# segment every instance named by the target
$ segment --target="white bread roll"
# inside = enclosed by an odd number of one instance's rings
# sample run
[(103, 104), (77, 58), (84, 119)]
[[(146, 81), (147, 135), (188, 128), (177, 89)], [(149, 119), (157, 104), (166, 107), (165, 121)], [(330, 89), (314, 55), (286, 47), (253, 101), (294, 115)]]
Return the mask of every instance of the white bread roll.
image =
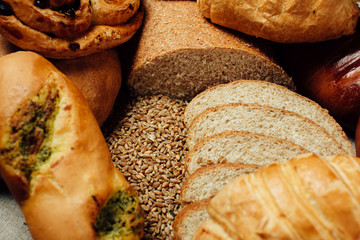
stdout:
[(286, 43), (305, 42), (315, 42), (338, 38), (344, 35), (354, 34), (359, 12), (355, 1), (350, 0), (318, 0), (314, 1), (298, 0), (290, 0), (286, 1), (272, 0), (198, 0), (197, 3), (203, 15), (214, 23), (237, 30), (250, 35), (278, 42)]

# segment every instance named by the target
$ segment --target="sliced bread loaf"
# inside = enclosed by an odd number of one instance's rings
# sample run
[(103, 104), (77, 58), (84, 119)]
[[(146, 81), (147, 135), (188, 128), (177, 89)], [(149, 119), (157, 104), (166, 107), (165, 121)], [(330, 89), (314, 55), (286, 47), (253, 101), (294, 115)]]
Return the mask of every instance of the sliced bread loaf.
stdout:
[(241, 175), (255, 172), (259, 167), (259, 166), (251, 164), (233, 163), (224, 163), (222, 164), (216, 164), (205, 167), (200, 168), (191, 175), (189, 177), (185, 182), (183, 182), (180, 194), (180, 200), (182, 204), (186, 204), (213, 197), (216, 193), (220, 191), (223, 187), (233, 179)]
[(206, 90), (199, 94), (193, 99), (188, 104), (184, 114), (184, 120), (186, 125), (189, 126), (195, 117), (208, 108), (231, 103), (254, 103), (295, 112), (313, 121), (325, 129), (349, 154), (354, 155), (354, 151), (350, 142), (340, 125), (329, 115), (328, 111), (323, 108), (317, 103), (290, 90), (277, 84), (263, 81), (253, 80), (241, 80), (233, 82), (219, 85)]
[(210, 199), (204, 199), (204, 200), (185, 205), (177, 215), (173, 223), (173, 231), (175, 240), (191, 240), (194, 234), (197, 229), (205, 220), (210, 219), (207, 211), (207, 207)]
[(321, 127), (310, 120), (296, 113), (275, 108), (253, 104), (234, 103), (220, 106), (206, 110), (195, 118), (188, 130), (187, 145), (189, 149), (193, 148), (197, 142), (208, 136), (225, 131), (246, 131), (263, 134), (269, 136), (287, 140), (301, 146), (310, 151), (322, 156), (332, 155), (342, 153), (346, 153), (336, 141)]
[(298, 155), (305, 153), (309, 153), (309, 151), (302, 147), (291, 142), (278, 138), (266, 136), (262, 134), (252, 133), (244, 131), (228, 131), (206, 137), (200, 141), (192, 148), (188, 152), (185, 159), (185, 168), (188, 175), (192, 174), (201, 167), (219, 163), (236, 163), (255, 164), (260, 166), (264, 166), (276, 162), (281, 162), (289, 160)]

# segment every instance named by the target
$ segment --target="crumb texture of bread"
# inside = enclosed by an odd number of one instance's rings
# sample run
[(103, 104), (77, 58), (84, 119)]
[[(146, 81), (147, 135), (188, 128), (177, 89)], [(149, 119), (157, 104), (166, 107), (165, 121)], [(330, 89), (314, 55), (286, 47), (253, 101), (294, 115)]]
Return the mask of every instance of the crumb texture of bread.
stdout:
[(260, 79), (281, 84), (291, 89), (295, 89), (293, 82), (280, 66), (276, 64), (267, 56), (263, 53), (265, 48), (256, 47), (243, 37), (235, 35), (210, 23), (203, 18), (193, 1), (164, 1), (144, 0), (146, 14), (141, 33), (139, 37), (133, 63), (131, 67), (127, 82), (130, 92), (135, 95), (162, 94), (184, 99), (190, 99), (207, 88), (218, 84), (232, 81), (236, 79)]
[(265, 166), (275, 162), (284, 162), (300, 154), (309, 153), (309, 151), (304, 148), (289, 141), (278, 138), (266, 136), (261, 134), (254, 133), (243, 131), (225, 131), (220, 133), (209, 136), (200, 141), (192, 148), (188, 152), (185, 159), (185, 167), (187, 174), (191, 175), (198, 169), (202, 167), (220, 163), (241, 163), (250, 165), (254, 164), (260, 166)]
[(305, 148), (307, 150), (323, 156), (326, 156), (335, 154), (346, 153), (336, 141), (322, 128), (310, 120), (292, 112), (275, 108), (253, 104), (236, 103), (224, 105), (208, 109), (196, 117), (189, 128), (188, 132), (187, 145), (189, 149), (202, 139), (208, 136), (225, 131), (246, 131), (263, 134), (269, 136), (287, 140)]
[(241, 175), (245, 174), (249, 174), (254, 172), (260, 167), (252, 164), (230, 163), (223, 163), (221, 164), (217, 164), (206, 167), (203, 167), (194, 172), (182, 185), (180, 196), (181, 204), (187, 204), (193, 202), (199, 201), (205, 199), (211, 198), (217, 193), (228, 183), (233, 179)]
[(348, 152), (348, 154), (354, 155), (354, 151), (351, 143), (340, 125), (335, 121), (333, 117), (329, 115), (328, 111), (315, 102), (292, 91), (286, 88), (273, 83), (263, 81), (251, 80), (239, 80), (233, 82), (216, 86), (206, 90), (199, 94), (189, 102), (184, 114), (186, 126), (189, 126), (195, 117), (205, 110), (209, 108), (231, 103), (252, 103), (286, 110), (294, 112), (313, 121), (322, 127), (341, 144), (342, 148)]
[(202, 222), (206, 221), (209, 217), (207, 210), (207, 207), (210, 199), (203, 199), (205, 200), (198, 201), (187, 205), (182, 208), (176, 217), (173, 224), (174, 238), (176, 240), (192, 240), (193, 235), (194, 235), (196, 230)]

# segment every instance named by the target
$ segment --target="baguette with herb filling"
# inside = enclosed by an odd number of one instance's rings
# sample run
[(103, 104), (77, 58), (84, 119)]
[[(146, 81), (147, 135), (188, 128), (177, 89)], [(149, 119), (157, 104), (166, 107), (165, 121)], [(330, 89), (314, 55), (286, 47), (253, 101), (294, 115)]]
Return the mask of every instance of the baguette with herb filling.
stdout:
[(58, 240), (63, 239), (140, 239), (143, 234), (144, 217), (136, 192), (113, 164), (107, 145), (97, 122), (84, 98), (74, 84), (48, 61), (36, 53), (21, 51), (0, 57), (0, 172), (15, 199), (19, 204), (24, 215), (30, 231), (34, 239)]

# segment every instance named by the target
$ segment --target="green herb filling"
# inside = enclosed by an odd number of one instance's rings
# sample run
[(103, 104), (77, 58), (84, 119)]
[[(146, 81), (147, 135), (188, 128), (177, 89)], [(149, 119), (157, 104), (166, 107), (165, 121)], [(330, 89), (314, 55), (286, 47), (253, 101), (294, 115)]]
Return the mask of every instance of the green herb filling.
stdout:
[(0, 149), (0, 157), (5, 160), (5, 163), (20, 171), (29, 182), (32, 173), (38, 170), (40, 166), (46, 162), (51, 155), (52, 151), (50, 146), (51, 138), (53, 131), (53, 126), (58, 107), (59, 99), (59, 94), (57, 90), (47, 85), (41, 89), (39, 93), (34, 97), (25, 101), (18, 109), (11, 119), (10, 124), (11, 124), (5, 148)]
[(140, 235), (143, 224), (143, 213), (138, 199), (135, 195), (128, 191), (120, 190), (111, 196), (111, 197), (100, 211), (96, 219), (95, 229), (102, 240), (109, 239), (115, 239), (122, 238), (127, 236), (136, 235)]

